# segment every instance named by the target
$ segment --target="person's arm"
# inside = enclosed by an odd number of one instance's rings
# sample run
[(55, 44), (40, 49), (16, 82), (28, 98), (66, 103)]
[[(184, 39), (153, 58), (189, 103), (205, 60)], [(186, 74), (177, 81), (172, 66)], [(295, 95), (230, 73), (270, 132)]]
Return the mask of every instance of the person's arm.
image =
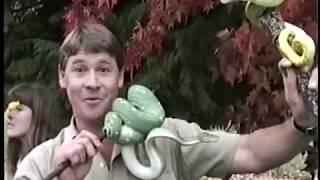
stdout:
[(296, 75), (289, 62), (285, 60), (282, 60), (279, 65), (282, 73), (285, 89), (286, 100), (292, 112), (293, 116), (285, 122), (279, 125), (263, 129), (258, 130), (250, 134), (240, 136), (240, 140), (232, 165), (231, 173), (259, 173), (278, 166), (288, 161), (301, 151), (305, 150), (312, 139), (312, 137), (305, 134), (296, 129), (293, 122), (294, 120), (301, 126), (306, 128), (314, 126), (314, 122), (309, 114), (309, 110), (306, 110), (302, 99), (298, 92), (296, 84)]
[(29, 158), (26, 162), (25, 160), (24, 162), (15, 175), (13, 179), (14, 180), (41, 180), (42, 178), (41, 174), (42, 174), (39, 167), (37, 163), (34, 162), (34, 159)]
[(17, 170), (13, 178), (13, 180), (41, 180), (43, 179), (43, 175), (48, 173), (47, 172), (51, 169), (50, 161), (52, 154), (48, 146), (51, 146), (52, 142), (47, 142), (44, 144), (42, 144), (36, 147), (29, 153), (28, 153), (18, 166)]
[(269, 128), (258, 130), (250, 134), (241, 136), (238, 148), (236, 152), (234, 160), (232, 166), (232, 173), (257, 173), (265, 171), (271, 169), (280, 165), (290, 160), (297, 154), (307, 148), (308, 144), (312, 139), (310, 136), (305, 135), (297, 130), (295, 128), (293, 124), (292, 119), (291, 119), (282, 124)]

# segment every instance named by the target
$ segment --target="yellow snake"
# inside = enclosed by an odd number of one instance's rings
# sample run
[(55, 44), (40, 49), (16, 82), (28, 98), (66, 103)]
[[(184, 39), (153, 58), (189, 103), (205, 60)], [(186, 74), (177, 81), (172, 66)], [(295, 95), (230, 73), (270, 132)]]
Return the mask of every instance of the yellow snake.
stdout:
[(306, 34), (302, 29), (294, 25), (287, 22), (285, 22), (285, 29), (283, 29), (280, 33), (277, 41), (277, 45), (279, 50), (282, 55), (283, 56), (288, 59), (296, 66), (300, 67), (304, 66), (308, 68), (312, 66), (314, 61), (315, 55), (315, 48), (316, 50), (315, 44), (311, 37)]
[[(308, 71), (312, 66), (314, 61), (315, 53), (315, 48), (316, 50), (315, 44), (311, 37), (306, 34), (302, 29), (294, 25), (284, 21), (285, 27), (281, 31), (277, 39), (276, 43), (279, 50), (282, 56), (290, 60), (295, 66), (300, 67), (305, 71)], [(273, 8), (280, 5), (284, 0), (220, 0), (221, 4), (226, 4), (234, 2), (239, 2), (243, 1), (247, 2), (245, 10), (246, 15), (252, 25), (256, 27), (261, 28), (262, 26), (259, 19), (267, 8)]]

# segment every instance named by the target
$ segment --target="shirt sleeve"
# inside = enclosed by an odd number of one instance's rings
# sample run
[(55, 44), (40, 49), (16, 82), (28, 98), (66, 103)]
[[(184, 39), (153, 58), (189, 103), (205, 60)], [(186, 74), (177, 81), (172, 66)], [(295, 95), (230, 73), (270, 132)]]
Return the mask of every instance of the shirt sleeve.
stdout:
[(183, 120), (174, 119), (174, 122), (176, 127), (175, 128), (179, 136), (183, 138), (188, 139), (196, 137), (204, 137), (208, 141), (197, 144), (189, 146), (180, 146), (183, 160), (186, 167), (184, 168), (190, 173), (191, 179), (198, 179), (202, 176), (206, 176), (222, 178), (226, 177), (230, 173), (235, 153), (238, 146), (240, 134), (229, 133), (222, 131), (206, 131), (200, 128), (197, 124), (193, 123), (189, 123)]
[(48, 145), (52, 144), (51, 143), (51, 142), (47, 142), (45, 143), (40, 145), (33, 149), (21, 162), (18, 167), (14, 177), (13, 180), (42, 180), (52, 169), (52, 164), (51, 166), (52, 158), (52, 153), (51, 148), (49, 150)]

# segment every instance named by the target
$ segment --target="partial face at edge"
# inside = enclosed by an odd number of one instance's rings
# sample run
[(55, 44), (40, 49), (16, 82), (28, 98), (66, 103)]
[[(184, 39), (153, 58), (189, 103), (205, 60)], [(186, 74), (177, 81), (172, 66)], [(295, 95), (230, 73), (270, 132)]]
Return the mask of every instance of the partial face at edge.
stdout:
[(69, 58), (66, 64), (65, 71), (59, 71), (59, 81), (61, 88), (66, 89), (69, 101), (72, 107), (74, 116), (78, 119), (84, 120), (95, 121), (99, 120), (111, 109), (113, 100), (118, 96), (119, 90), (123, 85), (123, 73), (117, 66), (115, 59), (106, 53), (87, 53), (80, 51), (79, 53)]
[(32, 110), (28, 106), (21, 104), (16, 108), (8, 113), (7, 132), (8, 139), (9, 138), (17, 138), (21, 139), (25, 138), (30, 131), (32, 131), (31, 127), (33, 114), (32, 115)]

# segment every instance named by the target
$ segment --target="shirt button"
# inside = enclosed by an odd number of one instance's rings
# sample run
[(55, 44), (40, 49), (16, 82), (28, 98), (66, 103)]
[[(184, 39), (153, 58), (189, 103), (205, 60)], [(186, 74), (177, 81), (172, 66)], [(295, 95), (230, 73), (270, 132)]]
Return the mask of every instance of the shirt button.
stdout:
[(99, 166), (101, 167), (99, 168), (104, 168), (105, 167), (105, 163), (101, 162), (100, 162)]

